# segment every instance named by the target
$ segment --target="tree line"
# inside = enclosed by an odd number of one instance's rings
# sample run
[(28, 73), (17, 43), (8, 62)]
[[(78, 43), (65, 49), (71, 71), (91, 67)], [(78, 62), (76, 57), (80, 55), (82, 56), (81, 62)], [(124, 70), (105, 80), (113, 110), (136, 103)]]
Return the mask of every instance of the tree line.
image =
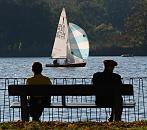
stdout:
[(147, 0), (122, 0), (124, 1), (116, 0), (59, 0), (7, 0), (0, 0), (0, 56), (50, 56), (52, 47), (53, 46), (56, 30), (60, 14), (63, 7), (65, 7), (68, 21), (75, 23), (83, 28), (87, 33), (90, 43), (90, 55), (120, 55), (123, 53), (132, 53), (136, 55), (147, 55), (146, 51), (147, 47), (147, 15), (146, 17), (147, 9)]

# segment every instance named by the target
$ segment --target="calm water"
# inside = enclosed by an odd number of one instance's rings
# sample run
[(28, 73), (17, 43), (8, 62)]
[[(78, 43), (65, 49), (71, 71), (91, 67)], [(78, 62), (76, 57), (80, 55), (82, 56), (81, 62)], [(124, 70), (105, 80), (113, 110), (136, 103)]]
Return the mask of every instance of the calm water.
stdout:
[[(40, 57), (42, 58), (0, 58), (0, 78), (25, 78), (31, 76), (32, 74), (31, 66), (34, 61), (38, 61), (42, 63), (43, 65), (43, 74), (44, 74), (52, 78), (92, 78), (93, 74), (97, 71), (103, 71), (103, 60), (110, 59), (112, 59), (118, 62), (118, 66), (116, 67), (114, 71), (119, 74), (123, 77), (127, 77), (131, 78), (136, 77), (147, 77), (147, 57), (141, 57), (137, 56), (133, 57), (120, 57), (122, 56), (115, 57), (117, 56), (113, 57), (108, 56), (106, 57), (90, 57), (88, 58), (86, 67), (68, 68), (61, 67), (55, 68), (53, 68), (45, 67), (45, 64), (52, 63), (52, 60), (48, 58)], [(143, 94), (141, 92), (138, 96), (138, 80), (134, 83), (135, 95), (136, 95), (135, 100), (137, 102), (136, 107), (139, 111), (139, 118), (143, 116), (144, 116), (144, 108), (147, 107), (147, 87), (147, 80), (144, 80), (144, 86), (146, 89), (145, 91), (144, 89), (145, 95), (141, 95)], [(3, 112), (5, 116), (10, 117), (9, 112), (9, 108), (8, 108)], [(3, 106), (3, 99), (4, 98), (0, 99), (0, 105)], [(143, 100), (145, 100), (146, 105), (142, 105)], [(138, 99), (140, 98), (141, 100)]]
[(103, 60), (108, 59), (112, 59), (117, 61), (118, 63), (118, 65), (116, 69), (115, 67), (115, 72), (119, 73), (122, 77), (147, 77), (147, 58), (146, 56), (144, 57), (137, 56), (133, 57), (119, 57), (121, 56), (115, 57), (117, 56), (113, 57), (108, 56), (106, 57), (90, 57), (88, 58), (86, 67), (70, 68), (63, 68), (65, 67), (53, 68), (45, 67), (45, 64), (53, 62), (50, 60), (52, 59), (42, 57), (40, 58), (0, 58), (0, 78), (15, 78), (13, 77), (20, 78), (20, 77), (24, 78), (32, 75), (31, 68), (32, 62), (37, 61), (41, 62), (43, 65), (43, 74), (44, 74), (50, 77), (54, 77), (58, 78), (60, 77), (64, 77), (91, 78), (94, 72), (95, 73), (97, 71), (102, 71), (103, 69)]

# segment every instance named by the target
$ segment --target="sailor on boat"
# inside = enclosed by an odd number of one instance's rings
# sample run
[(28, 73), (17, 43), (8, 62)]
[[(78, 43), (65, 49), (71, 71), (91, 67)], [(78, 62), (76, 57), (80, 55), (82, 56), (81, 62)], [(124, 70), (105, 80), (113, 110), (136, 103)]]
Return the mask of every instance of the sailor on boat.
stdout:
[(67, 57), (64, 61), (64, 64), (68, 64), (68, 60)]
[(53, 61), (54, 66), (55, 65), (59, 65), (59, 63), (57, 59), (56, 59), (54, 60)]

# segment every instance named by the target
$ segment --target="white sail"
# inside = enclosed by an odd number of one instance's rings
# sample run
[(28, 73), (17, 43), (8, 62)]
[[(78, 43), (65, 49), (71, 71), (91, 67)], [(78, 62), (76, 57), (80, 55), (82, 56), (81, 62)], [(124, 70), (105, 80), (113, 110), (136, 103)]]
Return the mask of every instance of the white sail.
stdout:
[(51, 56), (51, 58), (55, 59), (57, 60), (53, 60), (53, 64), (46, 64), (47, 67), (83, 67), (87, 64), (86, 63), (84, 60), (89, 56), (89, 42), (86, 34), (84, 30), (75, 24), (71, 23), (70, 22), (68, 27), (67, 21), (65, 9), (63, 8), (62, 12), (61, 13), (57, 30), (54, 44)]
[(74, 56), (75, 62), (83, 62), (84, 59), (88, 59), (87, 58), (89, 55), (89, 42), (86, 34), (84, 30), (75, 24), (71, 23), (69, 23), (69, 40), (71, 52), (72, 55)]
[(54, 44), (51, 56), (53, 58), (66, 58), (67, 56), (67, 46), (68, 32), (68, 28), (66, 14), (64, 7), (61, 13), (59, 21), (57, 30)]

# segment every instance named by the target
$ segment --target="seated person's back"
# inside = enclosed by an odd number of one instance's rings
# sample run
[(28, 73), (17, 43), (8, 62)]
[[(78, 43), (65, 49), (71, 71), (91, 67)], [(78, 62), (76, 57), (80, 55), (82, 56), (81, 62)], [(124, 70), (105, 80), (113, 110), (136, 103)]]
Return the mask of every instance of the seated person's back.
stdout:
[[(46, 97), (42, 96), (30, 96), (29, 103), (30, 107), (29, 108), (30, 115), (32, 118), (32, 120), (37, 121), (39, 121), (39, 119), (44, 109), (44, 106), (47, 104), (49, 104), (50, 106), (51, 98), (50, 96)], [(39, 62), (34, 62), (32, 66), (32, 70), (34, 74), (33, 76), (27, 79), (27, 83), (25, 84), (30, 85), (48, 85), (52, 84), (49, 78), (43, 75), (42, 74), (42, 69), (43, 71), (42, 64)]]
[(27, 79), (27, 84), (32, 85), (34, 85), (37, 84), (35, 85), (44, 84), (46, 85), (47, 84), (51, 84), (51, 82), (48, 77), (41, 75), (35, 75)]
[(121, 89), (122, 85), (121, 76), (115, 73), (113, 73), (114, 67), (117, 66), (117, 62), (116, 62), (112, 60), (106, 60), (105, 59), (104, 64), (105, 67), (103, 72), (98, 72), (93, 75), (93, 77), (92, 81), (96, 91), (96, 102), (95, 100), (96, 105), (100, 106), (102, 105), (106, 107), (110, 107), (112, 108), (111, 115), (109, 121), (114, 121), (112, 120), (119, 121), (121, 120), (122, 110), (123, 109), (122, 106), (123, 100), (121, 94)]
[(120, 75), (113, 73), (105, 72), (106, 71), (102, 72), (98, 72), (94, 74), (93, 79), (93, 83), (96, 89), (97, 94), (100, 95), (104, 95), (104, 97), (106, 93), (108, 97), (108, 95), (109, 93), (109, 96), (113, 96), (115, 93), (119, 93), (120, 92), (120, 88), (122, 83), (121, 84), (121, 79)]

